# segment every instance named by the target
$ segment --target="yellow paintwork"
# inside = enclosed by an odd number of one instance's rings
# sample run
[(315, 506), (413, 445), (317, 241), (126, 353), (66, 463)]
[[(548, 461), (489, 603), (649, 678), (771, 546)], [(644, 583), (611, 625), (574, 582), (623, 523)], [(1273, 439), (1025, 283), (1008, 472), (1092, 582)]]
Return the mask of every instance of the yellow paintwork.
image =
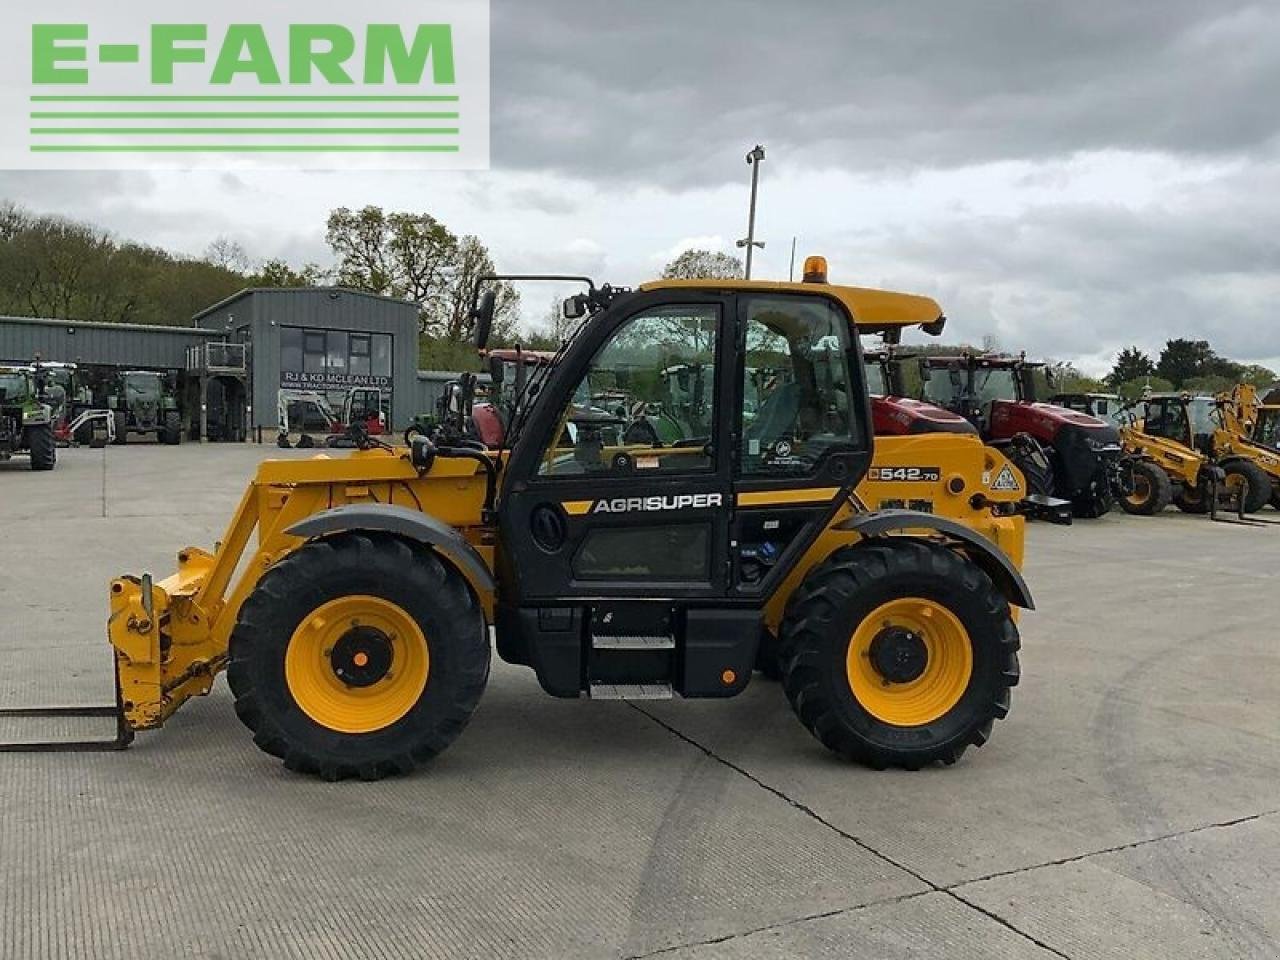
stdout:
[(1202, 454), (1178, 441), (1146, 434), (1143, 420), (1137, 420), (1132, 423), (1121, 427), (1119, 431), (1122, 447), (1125, 453), (1150, 459), (1165, 470), (1171, 480), (1187, 490), (1194, 490), (1199, 486), (1201, 470), (1210, 461)]
[[(1274, 483), (1280, 483), (1280, 453), (1254, 441), (1252, 435), (1254, 425), (1258, 422), (1259, 412), (1264, 409), (1274, 409), (1273, 405), (1263, 405), (1258, 399), (1256, 388), (1248, 384), (1239, 384), (1229, 393), (1219, 394), (1215, 399), (1218, 416), (1218, 426), (1213, 435), (1213, 450), (1217, 457), (1235, 456), (1250, 460), (1267, 473)], [(1233, 476), (1228, 478), (1228, 485), (1235, 489), (1240, 485), (1240, 478)]]
[(849, 311), (861, 328), (879, 327), (884, 328), (931, 324), (943, 319), (943, 310), (934, 299), (924, 296), (867, 288), (818, 283), (729, 280), (664, 280), (643, 284), (639, 290), (688, 289), (743, 291), (762, 293), (825, 295), (840, 301)]
[[(420, 700), (430, 673), (429, 643), (415, 619), (398, 605), (377, 596), (353, 594), (323, 603), (301, 622), (290, 639), (285, 656), (285, 674), (288, 690), (300, 709), (319, 725), (342, 733), (361, 734), (379, 731), (400, 720)], [(356, 625), (378, 630), (391, 641), (392, 655), (390, 667), (383, 678), (367, 686), (349, 686), (336, 674), (330, 655), (335, 644)], [(360, 651), (355, 656), (356, 664), (362, 666)]]
[[(854, 630), (846, 654), (846, 672), (851, 691), (861, 706), (882, 722), (903, 727), (921, 726), (936, 721), (952, 709), (964, 694), (972, 677), (973, 655), (970, 637), (959, 619), (944, 605), (925, 598), (906, 597), (890, 601), (876, 608)], [(927, 652), (926, 668), (919, 677), (907, 683), (889, 683), (877, 672), (870, 657), (873, 639), (890, 626), (909, 630), (922, 640)]]
[[(115, 650), (117, 674), (128, 723), (135, 730), (157, 727), (189, 696), (207, 694), (216, 676), (226, 665), (228, 642), (240, 608), (267, 569), (304, 543), (284, 531), (308, 516), (349, 503), (388, 503), (423, 511), (456, 528), (491, 568), (494, 554), (492, 531), (479, 521), (485, 494), (485, 474), (474, 460), (439, 458), (428, 474), (420, 476), (407, 460), (407, 451), (370, 450), (336, 458), (322, 456), (307, 460), (264, 461), (259, 467), (225, 533), (212, 554), (192, 546), (178, 553), (178, 573), (154, 585), (149, 596), (139, 578), (119, 578), (111, 583), (108, 637)], [(479, 583), (471, 583), (490, 621), (493, 598)], [(237, 583), (231, 582), (246, 551), (250, 554)], [(257, 547), (248, 550), (256, 529)]]
[(816, 503), (831, 501), (840, 493), (841, 487), (812, 488), (750, 492), (738, 493), (735, 499), (738, 507), (771, 506)]
[[(790, 572), (764, 606), (765, 626), (776, 635), (788, 600), (810, 570), (840, 548), (859, 541), (857, 532), (834, 529), (861, 509), (881, 509), (916, 502), (920, 510), (928, 503), (928, 512), (962, 522), (998, 546), (1019, 570), (1024, 562), (1025, 519), (1019, 515), (995, 515), (988, 507), (976, 508), (970, 500), (977, 493), (1009, 508), (1026, 496), (1025, 481), (1015, 467), (1018, 489), (1006, 491), (991, 490), (991, 484), (1005, 465), (1013, 466), (999, 451), (983, 445), (977, 436), (938, 433), (907, 436), (877, 437), (873, 465), (879, 467), (916, 466), (939, 466), (943, 478), (936, 483), (863, 480), (855, 490), (853, 498), (840, 505), (831, 523)], [(955, 476), (965, 481), (965, 487), (958, 492), (949, 491), (948, 484)], [(928, 530), (916, 531), (918, 535), (930, 536)], [(1016, 621), (1019, 611), (1012, 607), (1012, 613)]]

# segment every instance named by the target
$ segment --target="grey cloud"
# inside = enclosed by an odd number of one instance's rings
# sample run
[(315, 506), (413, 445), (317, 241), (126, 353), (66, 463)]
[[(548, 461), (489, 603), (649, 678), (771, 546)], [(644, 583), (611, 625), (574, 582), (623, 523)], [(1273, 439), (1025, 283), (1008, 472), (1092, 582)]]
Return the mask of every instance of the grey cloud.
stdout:
[(1275, 137), (1278, 126), (1273, 94), (1280, 86), (1280, 8), (1234, 0), (1206, 4), (1196, 0), (1080, 0), (1074, 3), (933, 1), (909, 4), (807, 0), (781, 5), (763, 0), (700, 0), (696, 3), (599, 3), (571, 0), (535, 4), (498, 0), (493, 4), (494, 159), (503, 167), (552, 169), (589, 178), (642, 180), (672, 187), (722, 179), (728, 161), (760, 139), (801, 163), (867, 169), (955, 166), (1009, 158), (1037, 158), (1091, 149), (1114, 148), (1205, 155), (1245, 153)]
[(845, 254), (857, 262), (884, 265), (881, 283), (935, 292), (951, 317), (951, 334), (975, 342), (992, 332), (1004, 347), (1064, 358), (1114, 351), (1132, 342), (1154, 351), (1172, 337), (1207, 338), (1223, 354), (1251, 362), (1280, 355), (1280, 325), (1273, 320), (1280, 291), (1280, 164), (1242, 168), (1236, 175), (1170, 199), (1170, 206), (1141, 211), (1094, 204), (1036, 207), (1010, 217), (968, 217), (938, 224), (872, 229), (845, 237)]

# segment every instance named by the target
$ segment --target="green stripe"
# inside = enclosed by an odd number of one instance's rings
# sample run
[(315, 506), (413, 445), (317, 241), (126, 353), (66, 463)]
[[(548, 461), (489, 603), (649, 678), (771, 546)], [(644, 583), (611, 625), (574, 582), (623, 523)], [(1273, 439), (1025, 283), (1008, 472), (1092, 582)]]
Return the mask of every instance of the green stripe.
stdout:
[(34, 135), (100, 135), (109, 134), (132, 135), (243, 135), (279, 134), (285, 135), (342, 134), (451, 135), (460, 133), (459, 128), (363, 127), (196, 127), (192, 128), (152, 127), (34, 127), (29, 132)]
[(457, 145), (411, 145), (397, 144), (375, 145), (200, 145), (139, 145), (114, 144), (110, 145), (31, 145), (31, 152), (44, 153), (105, 153), (109, 152), (132, 153), (168, 152), (173, 153), (280, 153), (313, 152), (319, 153), (342, 152), (394, 153), (403, 152), (422, 152), (455, 153), (461, 151)]
[(359, 95), (329, 96), (243, 95), (149, 96), (109, 96), (37, 95), (30, 98), (32, 102), (148, 102), (171, 103), (196, 102), (356, 102), (458, 102), (459, 96)]
[(31, 119), (458, 119), (460, 114), (453, 112), (135, 112), (32, 112)]

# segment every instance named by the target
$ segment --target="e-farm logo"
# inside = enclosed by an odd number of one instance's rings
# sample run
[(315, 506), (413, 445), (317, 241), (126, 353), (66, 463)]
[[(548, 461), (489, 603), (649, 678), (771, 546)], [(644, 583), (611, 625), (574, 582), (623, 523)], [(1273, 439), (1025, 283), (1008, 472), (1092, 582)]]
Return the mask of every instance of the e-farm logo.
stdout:
[[(10, 3), (0, 19), (14, 27), (7, 35), (27, 38), (27, 58), (11, 58), (0, 116), (10, 130), (0, 141), (0, 167), (17, 168), (276, 166), (334, 169), (352, 166), (481, 170), (489, 164), (489, 0), (367, 0), (359, 4), (321, 0), (262, 4), (261, 0), (229, 0), (212, 7), (147, 0), (108, 5), (90, 0), (52, 0), (22, 14)], [(21, 80), (13, 75), (13, 60), (29, 68)], [(182, 7), (200, 14), (184, 18)]]

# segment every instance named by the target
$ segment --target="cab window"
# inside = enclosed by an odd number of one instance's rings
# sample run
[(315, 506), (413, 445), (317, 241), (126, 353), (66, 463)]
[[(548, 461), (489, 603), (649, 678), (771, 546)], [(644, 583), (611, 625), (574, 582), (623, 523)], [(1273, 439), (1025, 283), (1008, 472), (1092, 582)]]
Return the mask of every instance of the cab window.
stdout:
[(712, 438), (715, 413), (716, 368), (719, 316), (718, 306), (704, 305), (658, 307), (635, 316), (618, 329), (598, 353), (561, 412), (539, 462), (538, 475), (549, 477), (578, 477), (586, 475), (676, 474), (711, 472), (714, 468)]
[(809, 475), (828, 452), (859, 448), (863, 443), (861, 419), (858, 415), (862, 389), (850, 375), (851, 326), (846, 316), (827, 300), (819, 298), (761, 297), (749, 300), (746, 323), (743, 397), (754, 397), (754, 405), (744, 405), (741, 427), (741, 474), (746, 477)]

